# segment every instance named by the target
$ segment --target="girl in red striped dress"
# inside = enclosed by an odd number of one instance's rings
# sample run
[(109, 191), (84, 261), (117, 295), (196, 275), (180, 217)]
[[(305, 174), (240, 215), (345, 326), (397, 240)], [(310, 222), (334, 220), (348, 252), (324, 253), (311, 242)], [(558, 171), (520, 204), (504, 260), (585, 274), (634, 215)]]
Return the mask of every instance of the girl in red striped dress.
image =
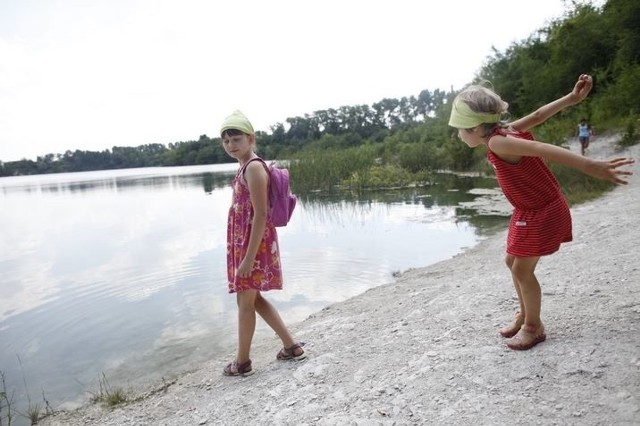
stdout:
[(529, 129), (540, 124), (558, 112), (585, 99), (593, 85), (592, 76), (582, 74), (571, 92), (524, 117), (508, 123), (500, 120), (507, 111), (508, 105), (494, 92), (482, 86), (471, 86), (462, 91), (453, 102), (449, 125), (457, 129), (459, 138), (470, 147), (484, 146), (487, 150), (487, 158), (494, 168), (499, 183), (505, 195), (514, 208), (508, 231), (506, 263), (510, 271), (519, 301), (519, 310), (511, 323), (498, 331), (507, 338), (506, 345), (512, 349), (526, 350), (545, 340), (546, 336), (543, 324), (540, 318), (541, 298), (541, 289), (535, 274), (535, 268), (541, 256), (549, 255), (557, 251), (561, 243), (571, 241), (572, 236), (570, 211), (557, 180), (546, 165), (546, 159), (573, 168), (586, 174), (618, 184), (626, 184), (624, 177), (632, 174), (619, 168), (634, 162), (630, 159), (623, 158), (601, 161), (577, 155), (564, 148), (535, 141)]

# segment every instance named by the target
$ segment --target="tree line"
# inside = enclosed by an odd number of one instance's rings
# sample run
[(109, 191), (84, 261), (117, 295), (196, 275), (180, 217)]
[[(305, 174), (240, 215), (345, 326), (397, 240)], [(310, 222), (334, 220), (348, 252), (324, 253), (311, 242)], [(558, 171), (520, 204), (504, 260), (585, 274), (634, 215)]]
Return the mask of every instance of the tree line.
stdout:
[[(573, 2), (561, 17), (522, 40), (514, 43), (503, 52), (495, 50), (476, 74), (474, 82), (489, 80), (499, 94), (510, 103), (510, 113), (516, 117), (534, 110), (541, 105), (569, 92), (579, 74), (587, 72), (594, 76), (595, 86), (591, 96), (578, 106), (560, 114), (560, 119), (541, 128), (548, 142), (561, 143), (574, 131), (574, 123), (580, 116), (597, 123), (599, 128), (623, 129), (630, 140), (636, 137), (636, 124), (640, 115), (640, 35), (640, 3), (623, 0), (609, 0), (600, 8), (589, 2)], [(268, 132), (257, 131), (259, 153), (268, 159), (289, 158), (322, 151), (351, 150), (366, 146), (379, 160), (396, 164), (410, 171), (441, 167), (468, 169), (479, 162), (479, 153), (453, 141), (453, 133), (447, 125), (451, 102), (457, 91), (423, 90), (418, 94), (397, 99), (386, 98), (370, 105), (343, 106), (288, 118), (284, 122), (272, 125)], [(198, 140), (161, 144), (148, 144), (135, 147), (116, 147), (99, 152), (78, 150), (40, 156), (35, 161), (27, 160), (0, 163), (0, 176), (65, 172), (141, 167), (211, 164), (230, 162), (218, 138), (201, 135)]]
[[(412, 96), (399, 99), (384, 99), (372, 105), (345, 106), (335, 109), (320, 110), (302, 117), (286, 118), (286, 125), (280, 122), (270, 127), (270, 132), (256, 132), (260, 150), (269, 158), (277, 158), (288, 155), (299, 150), (315, 140), (331, 137), (330, 147), (342, 147), (355, 146), (370, 138), (381, 140), (385, 136), (393, 129), (404, 123), (414, 125), (441, 105), (446, 96), (444, 92), (423, 90), (417, 97)], [(215, 164), (229, 162), (229, 158), (222, 148), (220, 138), (201, 135), (198, 140), (172, 143), (165, 145), (159, 143), (142, 145), (135, 147), (115, 147), (101, 151), (69, 150), (62, 154), (49, 154), (37, 157), (36, 161), (26, 159), (0, 164), (0, 176), (70, 172), (124, 168)]]

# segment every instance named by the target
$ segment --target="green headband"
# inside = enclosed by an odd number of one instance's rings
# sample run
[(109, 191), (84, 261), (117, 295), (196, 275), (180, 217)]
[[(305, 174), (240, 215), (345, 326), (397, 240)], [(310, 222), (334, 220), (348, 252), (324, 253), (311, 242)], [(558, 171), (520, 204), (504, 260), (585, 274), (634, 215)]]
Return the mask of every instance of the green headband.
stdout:
[(237, 110), (225, 119), (222, 125), (220, 132), (221, 136), (226, 130), (235, 129), (241, 131), (246, 134), (253, 134), (254, 130), (250, 122), (244, 114)]
[(499, 113), (481, 113), (475, 112), (469, 107), (467, 103), (457, 98), (456, 98), (453, 103), (451, 114), (449, 122), (449, 126), (460, 129), (471, 129), (483, 123), (496, 123), (500, 120), (501, 114)]

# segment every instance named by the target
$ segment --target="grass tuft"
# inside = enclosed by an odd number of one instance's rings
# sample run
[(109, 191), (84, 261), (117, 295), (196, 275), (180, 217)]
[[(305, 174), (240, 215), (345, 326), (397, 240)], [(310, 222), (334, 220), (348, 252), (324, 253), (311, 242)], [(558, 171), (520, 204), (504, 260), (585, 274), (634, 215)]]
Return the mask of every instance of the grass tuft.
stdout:
[(4, 371), (0, 371), (0, 426), (6, 425), (11, 426), (14, 417), (12, 405), (13, 401), (14, 392), (10, 393), (7, 389), (6, 384), (6, 377)]
[(110, 408), (123, 404), (129, 401), (127, 393), (121, 388), (112, 388), (108, 381), (104, 372), (99, 379), (99, 392), (90, 392), (91, 396), (91, 402), (96, 403), (101, 403)]

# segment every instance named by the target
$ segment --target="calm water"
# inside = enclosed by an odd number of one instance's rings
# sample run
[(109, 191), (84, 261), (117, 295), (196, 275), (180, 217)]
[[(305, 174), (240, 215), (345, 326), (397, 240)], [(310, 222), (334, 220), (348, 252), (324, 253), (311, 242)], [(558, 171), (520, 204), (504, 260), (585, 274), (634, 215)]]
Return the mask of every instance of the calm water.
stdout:
[[(3, 228), (0, 243), (0, 371), (4, 371), (8, 389), (15, 389), (15, 401), (26, 401), (25, 380), (32, 400), (42, 402), (42, 389), (54, 408), (71, 407), (86, 400), (90, 392), (98, 391), (98, 379), (104, 373), (112, 386), (126, 387), (170, 377), (197, 366), (217, 354), (234, 352), (236, 325), (236, 299), (227, 293), (225, 277), (226, 218), (231, 196), (229, 185), (238, 164), (193, 167), (136, 169), (8, 178), (0, 178), (0, 220)], [(506, 223), (504, 217), (476, 215), (470, 204), (478, 197), (467, 191), (478, 186), (494, 187), (496, 182), (444, 176), (431, 188), (370, 193), (363, 197), (302, 196), (289, 226), (279, 229), (286, 289), (268, 294), (288, 323), (299, 321), (331, 304), (356, 295), (370, 288), (393, 281), (393, 273), (446, 259), (477, 243), (489, 227)], [(260, 321), (258, 334), (268, 331)]]

